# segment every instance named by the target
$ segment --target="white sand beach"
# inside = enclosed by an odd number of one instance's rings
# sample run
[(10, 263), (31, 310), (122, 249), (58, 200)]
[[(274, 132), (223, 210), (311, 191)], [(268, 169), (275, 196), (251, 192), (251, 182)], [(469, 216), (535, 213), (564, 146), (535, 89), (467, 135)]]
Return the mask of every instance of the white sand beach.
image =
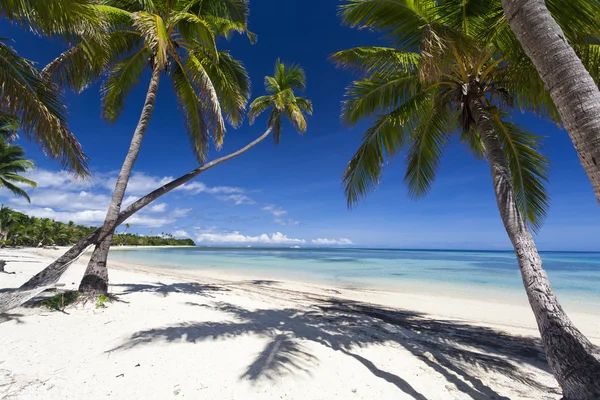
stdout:
[[(119, 299), (102, 309), (90, 304), (67, 308), (64, 313), (27, 305), (0, 316), (0, 399), (420, 399), (560, 399), (558, 387), (545, 362), (533, 316), (525, 302), (440, 295), (416, 288), (393, 291), (348, 289), (288, 281), (274, 281), (214, 272), (171, 270), (111, 263), (111, 291)], [(15, 275), (0, 274), (0, 289), (17, 287), (62, 253), (58, 250), (22, 249), (1, 249), (0, 258), (7, 261), (6, 269)], [(595, 344), (600, 344), (600, 319), (594, 312), (567, 305), (567, 313)], [(63, 276), (64, 290), (76, 289), (85, 267), (85, 256)]]

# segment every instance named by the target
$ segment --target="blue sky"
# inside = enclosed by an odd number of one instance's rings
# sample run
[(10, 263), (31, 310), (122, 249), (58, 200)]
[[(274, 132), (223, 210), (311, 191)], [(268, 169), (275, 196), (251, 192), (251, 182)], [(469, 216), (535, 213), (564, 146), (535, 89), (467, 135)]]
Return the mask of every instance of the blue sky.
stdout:
[[(281, 144), (277, 148), (268, 140), (241, 157), (211, 170), (177, 191), (161, 199), (131, 220), (133, 230), (143, 234), (171, 232), (192, 237), (198, 244), (277, 245), (348, 245), (407, 248), (484, 249), (511, 249), (498, 214), (487, 163), (473, 159), (461, 145), (455, 143), (448, 149), (432, 191), (425, 199), (409, 200), (403, 181), (402, 155), (387, 165), (381, 187), (351, 212), (346, 207), (340, 178), (346, 164), (359, 145), (365, 124), (350, 129), (340, 123), (339, 113), (345, 87), (354, 78), (351, 74), (335, 69), (327, 57), (335, 51), (355, 46), (384, 44), (377, 35), (340, 26), (336, 13), (337, 1), (308, 0), (286, 0), (273, 7), (273, 2), (255, 0), (251, 5), (250, 28), (259, 35), (258, 43), (251, 46), (243, 36), (219, 44), (245, 63), (253, 82), (253, 98), (264, 94), (263, 77), (272, 74), (275, 59), (302, 64), (306, 71), (309, 86), (304, 95), (314, 102), (315, 113), (308, 121), (309, 130), (301, 137), (289, 125), (284, 128)], [(91, 160), (93, 179), (88, 182), (75, 181), (54, 162), (46, 158), (34, 144), (19, 140), (39, 167), (32, 175), (41, 185), (31, 192), (31, 205), (0, 192), (0, 202), (33, 215), (99, 226), (103, 218), (113, 184), (138, 119), (149, 78), (147, 73), (129, 97), (123, 114), (116, 124), (111, 125), (100, 118), (100, 96), (98, 86), (91, 87), (81, 94), (68, 94), (70, 124)], [(549, 187), (552, 200), (547, 222), (536, 239), (541, 250), (600, 250), (600, 212), (589, 184), (566, 132), (531, 115), (515, 114), (516, 120), (534, 132), (546, 136), (546, 152), (553, 165)], [(130, 201), (163, 183), (196, 167), (197, 163), (190, 149), (169, 82), (163, 79), (156, 106), (127, 195)], [(60, 53), (61, 45), (34, 37), (2, 21), (2, 37), (14, 38), (13, 46), (23, 55), (38, 62), (42, 66)], [(251, 126), (245, 124), (239, 129), (229, 128), (222, 151), (211, 150), (210, 158), (218, 157), (239, 148), (262, 133), (267, 122), (264, 117)]]

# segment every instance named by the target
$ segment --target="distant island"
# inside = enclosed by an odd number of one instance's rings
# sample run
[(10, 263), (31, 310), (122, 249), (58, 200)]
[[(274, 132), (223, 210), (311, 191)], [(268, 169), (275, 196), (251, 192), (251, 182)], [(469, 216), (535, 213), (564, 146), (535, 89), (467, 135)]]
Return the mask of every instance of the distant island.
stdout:
[[(26, 246), (30, 247), (53, 246), (66, 246), (74, 244), (97, 229), (97, 227), (81, 225), (77, 225), (72, 221), (65, 223), (46, 218), (39, 218), (30, 216), (3, 206), (0, 210), (0, 246)], [(195, 246), (195, 242), (189, 238), (181, 239), (175, 238), (169, 233), (162, 233), (158, 236), (146, 236), (126, 232), (130, 225), (125, 223), (125, 231), (115, 234), (113, 238), (113, 245), (146, 246)]]

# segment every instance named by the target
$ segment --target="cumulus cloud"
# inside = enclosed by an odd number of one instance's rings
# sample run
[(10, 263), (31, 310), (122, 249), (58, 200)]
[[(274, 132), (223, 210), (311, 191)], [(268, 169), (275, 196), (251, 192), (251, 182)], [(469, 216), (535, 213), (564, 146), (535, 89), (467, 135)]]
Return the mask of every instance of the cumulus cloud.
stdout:
[[(75, 192), (61, 191), (53, 189), (32, 190), (30, 196), (32, 205), (38, 206), (43, 208), (47, 207), (52, 208), (67, 208), (70, 210), (107, 210), (110, 200), (109, 196), (101, 194), (96, 194), (85, 191)], [(20, 198), (12, 197), (9, 202), (16, 204), (24, 204), (26, 201)]]
[(187, 216), (187, 214), (193, 209), (189, 208), (176, 208), (176, 209), (172, 211), (170, 215), (174, 218), (179, 218)]
[(149, 211), (155, 213), (160, 213), (165, 212), (167, 208), (167, 204), (165, 203), (158, 203), (160, 204), (153, 205), (149, 207)]
[(188, 233), (184, 230), (174, 230), (176, 231), (172, 232), (172, 235), (177, 238), (189, 238), (189, 237)]
[(321, 238), (311, 240), (312, 245), (313, 244), (320, 245), (351, 245), (354, 243), (349, 239), (345, 238), (335, 239)]
[(272, 204), (268, 204), (262, 208), (262, 210), (270, 213), (274, 216), (277, 217), (282, 217), (282, 216), (287, 214), (287, 211), (284, 210)]
[(271, 235), (265, 234), (257, 236), (251, 236), (243, 235), (237, 231), (232, 232), (222, 233), (205, 232), (197, 234), (197, 242), (204, 243), (233, 244), (301, 244), (307, 242), (302, 239), (291, 238), (279, 232), (273, 233)]

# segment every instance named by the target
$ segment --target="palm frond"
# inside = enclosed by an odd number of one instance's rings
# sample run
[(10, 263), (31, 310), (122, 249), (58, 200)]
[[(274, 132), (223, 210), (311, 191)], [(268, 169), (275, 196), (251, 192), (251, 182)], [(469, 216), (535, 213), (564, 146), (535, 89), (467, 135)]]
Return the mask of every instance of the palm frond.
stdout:
[(523, 217), (534, 231), (539, 231), (543, 225), (549, 206), (549, 197), (546, 188), (550, 166), (549, 162), (540, 151), (542, 138), (527, 131), (518, 125), (503, 118), (498, 114), (493, 114), (494, 125), (500, 141), (507, 158), (518, 207)]
[(355, 125), (360, 119), (368, 117), (378, 111), (385, 112), (390, 109), (396, 108), (406, 99), (411, 97), (417, 89), (418, 85), (418, 76), (413, 72), (411, 73), (398, 73), (383, 79), (378, 77), (372, 78), (366, 78), (353, 82), (346, 90), (345, 99), (342, 104), (342, 120), (349, 125)]
[(175, 17), (172, 23), (176, 25), (181, 36), (187, 43), (192, 42), (200, 46), (214, 61), (218, 62), (218, 51), (216, 46), (215, 37), (208, 23), (203, 19), (191, 13), (181, 13)]
[(5, 179), (1, 177), (0, 178), (0, 186), (4, 187), (11, 191), (11, 192), (17, 196), (25, 198), (28, 202), (32, 202), (29, 196), (24, 190)]
[(268, 127), (272, 128), (274, 140), (276, 147), (280, 142), (282, 127), (282, 111), (276, 108), (274, 108), (271, 112), (269, 116), (268, 123)]
[(249, 120), (250, 124), (253, 124), (257, 117), (261, 114), (267, 109), (272, 106), (273, 100), (273, 96), (262, 96), (257, 98), (251, 103), (248, 115)]
[(171, 75), (174, 89), (178, 99), (179, 106), (183, 114), (187, 133), (195, 155), (201, 163), (205, 161), (208, 148), (208, 132), (206, 123), (204, 117), (204, 106), (198, 97), (191, 81), (182, 67), (179, 63), (175, 63)]
[(301, 97), (296, 97), (295, 100), (296, 103), (300, 109), (302, 111), (309, 115), (312, 115), (313, 111), (313, 106), (311, 101), (305, 98)]
[(140, 47), (143, 43), (143, 39), (135, 33), (122, 31), (115, 31), (100, 40), (82, 40), (64, 52), (44, 68), (43, 72), (51, 77), (60, 87), (68, 87), (76, 92), (81, 92), (91, 85), (98, 81), (105, 72), (109, 68), (116, 62)]
[(39, 71), (33, 67), (31, 62), (22, 58), (11, 48), (0, 41), (0, 79), (2, 83), (3, 99), (3, 112), (19, 118), (22, 131), (28, 139), (34, 141), (52, 158), (59, 160), (63, 166), (82, 176), (88, 176), (87, 158), (83, 152), (79, 143), (67, 126), (65, 102), (61, 96), (56, 86)]
[(436, 2), (432, 0), (415, 1), (411, 0), (347, 0), (339, 8), (339, 14), (344, 25), (359, 28), (366, 28), (382, 32), (386, 38), (394, 40), (397, 45), (412, 50), (418, 50), (421, 41), (423, 30), (429, 23), (437, 17), (435, 10)]
[(167, 61), (167, 55), (171, 42), (164, 21), (159, 15), (141, 11), (141, 12), (132, 13), (133, 25), (141, 34), (144, 37), (146, 46), (150, 49), (155, 63), (161, 69), (165, 68)]
[(222, 146), (226, 130), (222, 112), (221, 103), (220, 104), (218, 93), (203, 63), (193, 54), (190, 53), (184, 67), (188, 72), (191, 80), (197, 89), (199, 97), (205, 104), (205, 116), (207, 120), (209, 128), (213, 131), (213, 139), (218, 149)]
[(148, 61), (150, 55), (146, 48), (144, 47), (132, 55), (115, 64), (113, 68), (110, 70), (108, 79), (104, 82), (102, 87), (103, 107), (103, 117), (113, 124), (116, 121), (122, 111), (125, 101), (126, 96), (137, 83), (142, 72)]
[(420, 122), (412, 134), (411, 145), (408, 151), (406, 162), (407, 167), (405, 175), (405, 182), (407, 183), (409, 196), (414, 197), (421, 197), (426, 195), (429, 191), (433, 183), (451, 132), (448, 126), (449, 116), (448, 109), (431, 100), (426, 107), (425, 106), (420, 117)]
[(378, 117), (364, 134), (361, 145), (346, 167), (343, 177), (343, 184), (349, 208), (353, 206), (378, 185), (385, 164), (388, 159), (395, 157), (408, 142), (414, 130), (419, 124), (419, 114), (431, 100), (424, 92), (420, 92), (406, 101), (396, 109), (389, 113)]
[(220, 100), (221, 107), (227, 120), (232, 126), (237, 127), (243, 122), (245, 112), (250, 96), (251, 88), (249, 76), (242, 62), (233, 58), (229, 52), (225, 51), (221, 51), (216, 62), (209, 57), (205, 57), (200, 60), (206, 72), (214, 86)]
[(96, 37), (102, 30), (104, 26), (104, 19), (90, 0), (0, 0), (0, 14), (9, 20), (24, 26), (39, 35), (58, 35), (73, 39), (83, 36), (88, 37)]
[(374, 75), (383, 76), (394, 73), (398, 71), (411, 71), (416, 70), (419, 64), (419, 54), (400, 50), (394, 48), (378, 47), (370, 47), (366, 46), (340, 51), (333, 54), (330, 58), (337, 67), (355, 71), (364, 76)]

